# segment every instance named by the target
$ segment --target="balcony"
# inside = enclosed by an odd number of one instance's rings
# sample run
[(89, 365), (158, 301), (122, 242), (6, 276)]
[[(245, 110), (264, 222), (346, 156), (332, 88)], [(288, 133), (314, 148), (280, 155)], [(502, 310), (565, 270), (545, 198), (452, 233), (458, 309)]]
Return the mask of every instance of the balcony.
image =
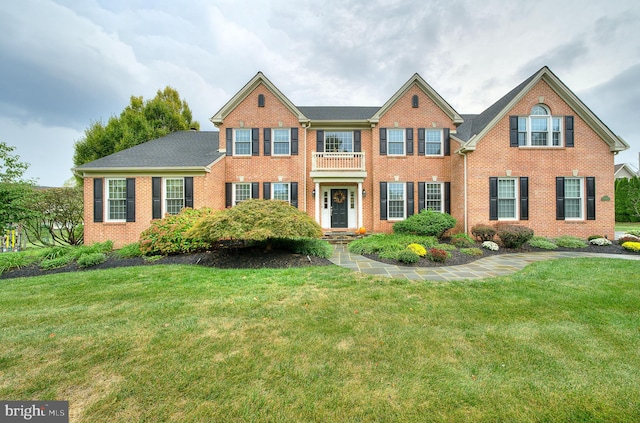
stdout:
[(342, 177), (353, 178), (365, 178), (367, 174), (365, 166), (365, 152), (312, 152), (312, 161), (311, 178), (338, 178)]

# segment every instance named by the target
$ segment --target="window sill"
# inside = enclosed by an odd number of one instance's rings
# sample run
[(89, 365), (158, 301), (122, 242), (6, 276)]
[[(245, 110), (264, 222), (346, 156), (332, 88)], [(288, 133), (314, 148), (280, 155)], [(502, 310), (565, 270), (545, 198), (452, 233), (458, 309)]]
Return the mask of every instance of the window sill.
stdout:
[(528, 150), (563, 150), (567, 148), (564, 146), (518, 146), (519, 149)]
[(126, 225), (127, 221), (125, 220), (121, 220), (116, 221), (104, 221), (103, 223), (104, 225), (119, 226)]

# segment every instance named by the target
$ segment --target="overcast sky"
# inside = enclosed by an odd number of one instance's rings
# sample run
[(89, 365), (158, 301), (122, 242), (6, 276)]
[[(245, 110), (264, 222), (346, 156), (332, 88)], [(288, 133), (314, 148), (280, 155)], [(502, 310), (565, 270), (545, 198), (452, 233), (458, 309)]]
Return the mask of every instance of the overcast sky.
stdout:
[(189, 104), (203, 131), (216, 129), (208, 119), (260, 70), (297, 106), (332, 105), (380, 106), (417, 72), (461, 114), (481, 112), (545, 64), (613, 130), (631, 145), (631, 149), (617, 155), (616, 163), (631, 162), (637, 169), (640, 140), (640, 8), (639, 0), (466, 1), (446, 0), (275, 0), (271, 1), (163, 0), (5, 0), (0, 7), (0, 141), (16, 147), (22, 160), (31, 164), (27, 177), (37, 178), (40, 185), (59, 186), (70, 178), (74, 145), (92, 121), (107, 121), (110, 116), (120, 114), (133, 94), (149, 99), (166, 86), (173, 86)]

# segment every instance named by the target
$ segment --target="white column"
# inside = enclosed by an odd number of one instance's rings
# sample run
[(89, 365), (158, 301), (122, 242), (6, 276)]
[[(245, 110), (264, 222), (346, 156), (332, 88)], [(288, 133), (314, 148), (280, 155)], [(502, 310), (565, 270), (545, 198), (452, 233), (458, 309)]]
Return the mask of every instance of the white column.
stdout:
[(314, 197), (315, 203), (315, 218), (317, 223), (321, 225), (321, 204), (322, 194), (320, 190), (320, 185), (317, 181), (315, 184), (315, 199)]
[(358, 229), (363, 226), (363, 207), (362, 186), (362, 182), (358, 182), (357, 196), (358, 210), (358, 222), (357, 229)]

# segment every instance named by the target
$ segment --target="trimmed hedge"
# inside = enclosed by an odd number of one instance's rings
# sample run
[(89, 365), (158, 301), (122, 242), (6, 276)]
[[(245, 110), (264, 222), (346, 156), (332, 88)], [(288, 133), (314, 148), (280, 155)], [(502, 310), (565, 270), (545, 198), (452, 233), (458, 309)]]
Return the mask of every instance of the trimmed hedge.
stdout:
[(402, 221), (397, 222), (393, 226), (393, 232), (400, 234), (408, 234), (426, 236), (432, 236), (441, 239), (445, 232), (456, 226), (456, 219), (446, 213), (440, 213), (430, 210), (424, 209), (419, 213), (413, 215)]

